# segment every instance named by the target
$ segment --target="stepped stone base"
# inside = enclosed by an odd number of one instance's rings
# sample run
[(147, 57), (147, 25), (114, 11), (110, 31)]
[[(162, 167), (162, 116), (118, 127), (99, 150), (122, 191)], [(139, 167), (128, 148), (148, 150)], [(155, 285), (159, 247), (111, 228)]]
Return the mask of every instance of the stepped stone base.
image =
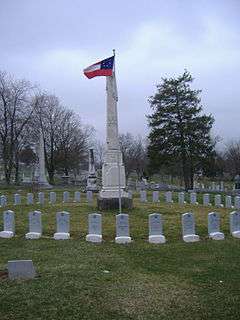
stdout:
[[(117, 198), (104, 198), (100, 196), (99, 196), (97, 200), (98, 211), (99, 210), (109, 210), (118, 209), (119, 207), (119, 199)], [(121, 198), (122, 208), (125, 209), (132, 209), (132, 199), (128, 197), (123, 197)]]

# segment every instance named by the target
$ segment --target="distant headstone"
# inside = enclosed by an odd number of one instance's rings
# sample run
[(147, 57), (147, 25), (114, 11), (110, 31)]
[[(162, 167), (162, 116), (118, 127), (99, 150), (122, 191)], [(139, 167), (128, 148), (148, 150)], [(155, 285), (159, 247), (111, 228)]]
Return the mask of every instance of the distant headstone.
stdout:
[(32, 279), (36, 277), (36, 273), (32, 260), (16, 260), (14, 261), (8, 261), (8, 276), (10, 280), (19, 280)]
[(158, 244), (159, 243), (165, 243), (166, 241), (165, 237), (163, 234), (163, 226), (162, 215), (157, 213), (154, 213), (149, 215), (149, 242), (152, 243)]
[(220, 190), (223, 191), (225, 190), (224, 183), (222, 180), (220, 183)]
[(41, 212), (39, 211), (29, 212), (29, 232), (25, 235), (26, 239), (38, 239), (41, 237), (42, 233), (42, 229)]
[(210, 238), (214, 240), (222, 240), (224, 239), (224, 235), (221, 231), (220, 233), (220, 217), (219, 213), (213, 212), (212, 212), (208, 214), (208, 233)]
[(210, 202), (210, 195), (208, 194), (203, 194), (203, 205), (206, 206), (210, 206), (211, 205)]
[(165, 199), (166, 203), (173, 203), (172, 194), (172, 192), (171, 191), (167, 191), (165, 194)]
[(32, 193), (28, 193), (27, 196), (27, 203), (28, 205), (32, 205), (34, 202), (34, 197)]
[(233, 237), (238, 238), (240, 238), (240, 211), (235, 211), (230, 213), (230, 231)]
[(141, 203), (146, 202), (147, 202), (147, 191), (145, 190), (140, 190), (140, 202), (143, 202)]
[(15, 232), (15, 221), (14, 212), (10, 210), (8, 210), (3, 213), (3, 220), (4, 230), (0, 232), (0, 238), (12, 238), (14, 236)]
[(68, 191), (64, 191), (63, 194), (63, 202), (65, 203), (69, 202), (70, 196), (69, 192)]
[(80, 202), (81, 198), (81, 193), (79, 191), (75, 191), (74, 196), (74, 202)]
[(235, 190), (240, 190), (240, 174), (239, 174), (237, 175), (236, 175), (234, 179), (235, 181)]
[(70, 226), (70, 215), (68, 212), (62, 211), (63, 212), (59, 212), (56, 214), (57, 226), (57, 231), (54, 235), (54, 239), (57, 240), (62, 240), (69, 239), (70, 237), (70, 232), (69, 234)]
[(102, 242), (102, 218), (101, 214), (95, 213), (93, 213), (88, 215), (88, 234), (86, 237), (86, 241), (93, 242), (97, 243)]
[(185, 193), (183, 192), (179, 192), (178, 195), (178, 202), (181, 206), (182, 205), (186, 203), (185, 200)]
[(51, 191), (49, 194), (49, 200), (50, 204), (55, 204), (56, 202), (56, 192)]
[(116, 233), (115, 242), (121, 244), (129, 243), (131, 242), (131, 238), (129, 234), (129, 218), (128, 214), (125, 214), (124, 213), (116, 215)]
[(153, 191), (152, 197), (152, 201), (155, 202), (159, 202), (159, 191)]
[(14, 194), (14, 205), (20, 205), (21, 203), (21, 198), (20, 194)]
[(4, 195), (3, 194), (0, 198), (0, 205), (1, 207), (5, 207), (7, 204), (7, 197)]
[(86, 195), (87, 199), (87, 202), (90, 204), (92, 204), (93, 200), (93, 192), (91, 191), (87, 191)]
[(197, 200), (197, 196), (196, 192), (191, 192), (190, 195), (190, 204), (194, 205), (198, 204)]
[(239, 196), (235, 196), (234, 201), (234, 208), (238, 210), (240, 209), (240, 197)]
[(40, 205), (44, 205), (45, 200), (45, 196), (44, 192), (39, 192), (38, 195), (38, 202)]
[(233, 208), (232, 203), (232, 197), (230, 196), (226, 196), (225, 199), (225, 207), (228, 208)]
[(214, 197), (215, 201), (215, 206), (218, 207), (223, 207), (221, 196), (222, 195), (217, 194), (219, 195), (215, 195), (215, 199)]
[(183, 240), (186, 242), (195, 242), (200, 240), (198, 235), (195, 234), (195, 222), (193, 213), (186, 213), (182, 215), (182, 226)]

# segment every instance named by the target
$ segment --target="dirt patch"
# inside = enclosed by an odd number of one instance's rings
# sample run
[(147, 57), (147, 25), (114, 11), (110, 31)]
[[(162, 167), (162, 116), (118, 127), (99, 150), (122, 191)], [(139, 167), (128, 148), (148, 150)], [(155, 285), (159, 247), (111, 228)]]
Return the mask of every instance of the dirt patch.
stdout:
[(4, 280), (4, 279), (8, 278), (8, 273), (5, 269), (4, 271), (0, 271), (0, 280)]

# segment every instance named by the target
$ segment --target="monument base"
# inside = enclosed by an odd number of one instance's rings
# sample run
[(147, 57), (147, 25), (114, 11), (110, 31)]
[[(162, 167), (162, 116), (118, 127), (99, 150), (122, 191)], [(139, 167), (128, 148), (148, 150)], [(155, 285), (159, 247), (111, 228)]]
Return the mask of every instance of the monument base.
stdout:
[(224, 240), (224, 234), (221, 232), (212, 232), (214, 233), (210, 233), (209, 236), (211, 239), (216, 240)]
[(60, 233), (55, 233), (54, 235), (54, 239), (57, 240), (65, 240), (70, 239), (70, 235), (69, 233), (59, 232)]
[(86, 237), (86, 241), (96, 243), (101, 243), (102, 241), (102, 235), (94, 234), (88, 234)]
[(35, 239), (39, 239), (41, 237), (41, 233), (35, 232), (30, 232), (26, 234), (25, 237), (27, 239), (31, 239), (31, 240)]
[(118, 236), (120, 237), (115, 237), (115, 243), (122, 244), (131, 243), (132, 241), (131, 237), (127, 236)]
[(40, 189), (51, 189), (54, 187), (48, 183), (49, 182), (45, 183), (37, 182), (34, 184)]
[(233, 231), (232, 234), (232, 236), (236, 238), (240, 238), (240, 231)]
[(186, 242), (196, 242), (200, 240), (199, 236), (195, 234), (190, 234), (192, 235), (187, 235), (183, 236), (183, 241)]
[(149, 243), (158, 244), (167, 242), (166, 241), (166, 240), (165, 236), (161, 235), (152, 235), (150, 236), (149, 237)]
[(1, 232), (0, 233), (0, 238), (12, 238), (14, 235), (15, 234), (11, 231), (3, 231)]
[[(117, 197), (109, 198), (101, 197), (101, 195), (99, 195), (97, 200), (97, 204), (98, 210), (111, 210), (118, 209), (119, 207), (119, 198)], [(132, 199), (129, 197), (121, 197), (121, 201), (122, 209), (132, 209)]]

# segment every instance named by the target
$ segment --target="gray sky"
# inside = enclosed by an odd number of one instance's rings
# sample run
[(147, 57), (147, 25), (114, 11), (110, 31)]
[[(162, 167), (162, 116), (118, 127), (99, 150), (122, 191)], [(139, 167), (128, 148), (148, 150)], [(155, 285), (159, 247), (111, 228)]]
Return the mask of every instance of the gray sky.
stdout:
[(181, 74), (186, 67), (195, 78), (194, 87), (203, 90), (202, 101), (205, 112), (213, 114), (215, 118), (214, 133), (220, 135), (226, 141), (233, 138), (240, 138), (240, 24), (240, 0), (134, 0), (111, 1), (105, 0), (98, 1), (74, 0), (0, 0), (0, 28), (1, 32), (0, 53), (0, 69), (5, 70), (18, 77), (23, 77), (35, 83), (39, 84), (41, 88), (57, 95), (65, 105), (70, 107), (79, 113), (84, 123), (91, 124), (96, 128), (100, 139), (105, 139), (105, 77), (99, 77), (89, 80), (83, 76), (82, 68), (112, 55), (112, 48), (116, 49), (116, 63), (119, 98), (118, 112), (120, 132), (129, 132), (142, 135), (148, 132), (145, 115), (150, 111), (147, 98), (155, 92), (155, 86), (163, 76), (175, 76)]

